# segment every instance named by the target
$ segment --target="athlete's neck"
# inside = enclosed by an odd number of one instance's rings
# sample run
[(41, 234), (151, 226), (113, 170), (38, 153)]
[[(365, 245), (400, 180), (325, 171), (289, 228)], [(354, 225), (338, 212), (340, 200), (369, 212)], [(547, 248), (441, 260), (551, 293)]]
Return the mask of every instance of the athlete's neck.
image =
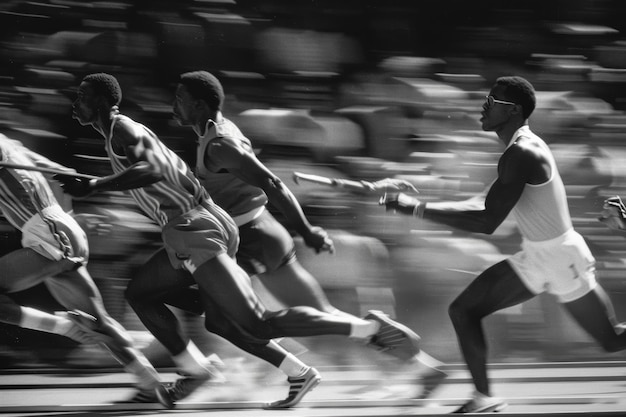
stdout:
[(210, 114), (200, 119), (201, 121), (193, 126), (194, 131), (198, 137), (204, 137), (208, 130), (211, 123), (219, 123), (221, 120), (221, 112), (217, 111)]
[(510, 123), (503, 126), (502, 128), (497, 130), (496, 132), (499, 138), (505, 146), (508, 146), (510, 142), (513, 138), (513, 136), (517, 130), (518, 130), (523, 126), (528, 126), (528, 121), (526, 120), (520, 123)]
[(96, 120), (93, 124), (94, 129), (99, 132), (102, 136), (106, 138), (110, 135), (111, 125), (113, 118), (119, 114), (119, 110), (118, 106), (114, 106), (109, 109), (105, 111), (100, 112)]

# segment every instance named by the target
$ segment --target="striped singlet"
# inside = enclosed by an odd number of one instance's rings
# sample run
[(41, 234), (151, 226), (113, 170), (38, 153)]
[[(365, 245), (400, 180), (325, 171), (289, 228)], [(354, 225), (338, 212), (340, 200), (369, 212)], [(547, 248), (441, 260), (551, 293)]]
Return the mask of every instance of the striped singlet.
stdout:
[[(37, 214), (41, 213), (44, 209), (58, 204), (56, 199), (44, 176), (38, 172), (26, 170), (0, 167), (0, 210), (12, 226), (21, 231), (25, 223)], [(32, 166), (36, 166), (26, 155), (25, 148), (20, 143), (0, 134), (0, 160), (4, 162)]]
[(113, 128), (117, 122), (123, 119), (125, 123), (129, 123), (133, 129), (140, 131), (148, 147), (149, 145), (154, 153), (154, 159), (149, 162), (158, 165), (164, 176), (162, 180), (144, 187), (128, 190), (138, 205), (146, 215), (162, 227), (166, 225), (169, 221), (195, 208), (202, 202), (211, 200), (209, 195), (196, 178), (187, 164), (174, 152), (165, 146), (152, 131), (145, 126), (123, 115), (116, 115), (112, 120), (110, 136), (105, 140), (105, 148), (110, 160), (113, 171), (119, 173), (133, 164), (126, 156), (115, 153), (112, 143)]

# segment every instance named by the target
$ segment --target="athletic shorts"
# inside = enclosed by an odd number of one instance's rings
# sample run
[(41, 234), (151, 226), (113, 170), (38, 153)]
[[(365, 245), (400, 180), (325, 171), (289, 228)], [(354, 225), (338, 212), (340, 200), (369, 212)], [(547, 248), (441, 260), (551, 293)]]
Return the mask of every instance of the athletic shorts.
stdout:
[(556, 296), (560, 302), (571, 302), (585, 295), (596, 287), (595, 260), (582, 236), (572, 229), (561, 236), (547, 241), (537, 242), (522, 240), (522, 250), (507, 260), (530, 291), (536, 294), (547, 292)]
[(56, 260), (67, 259), (81, 265), (87, 262), (89, 255), (89, 249), (87, 235), (71, 215), (67, 213), (57, 204), (43, 209), (41, 213), (34, 216), (26, 222), (22, 228), (22, 238), (21, 243), (23, 247), (32, 249), (41, 255), (49, 259)]
[(273, 271), (283, 266), (292, 262), (296, 259), (296, 255), (295, 244), (292, 237), (289, 233), (265, 208), (258, 217), (239, 227), (240, 242), (237, 254), (237, 261), (242, 268), (250, 275), (256, 275)]
[(177, 269), (183, 268), (192, 273), (201, 265), (218, 255), (225, 254), (234, 258), (238, 244), (238, 231), (236, 225), (226, 212), (213, 203), (205, 203), (171, 220), (162, 230), (162, 237), (168, 256), (173, 267)]

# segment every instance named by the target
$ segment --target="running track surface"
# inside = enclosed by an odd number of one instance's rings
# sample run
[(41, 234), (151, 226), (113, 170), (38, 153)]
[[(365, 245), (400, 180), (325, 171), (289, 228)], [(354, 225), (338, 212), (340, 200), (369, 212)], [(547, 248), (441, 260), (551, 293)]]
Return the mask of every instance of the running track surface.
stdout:
[[(254, 371), (231, 365), (226, 361), (227, 368), (224, 372), (228, 380), (222, 384), (207, 384), (172, 410), (165, 410), (156, 404), (113, 404), (117, 401), (133, 395), (133, 378), (117, 369), (90, 371), (58, 369), (28, 369), (0, 371), (0, 417), (16, 416), (118, 416), (131, 417), (212, 415), (231, 417), (245, 417), (288, 415), (292, 417), (367, 416), (403, 416), (448, 414), (464, 403), (472, 390), (466, 370), (461, 364), (446, 365), (449, 376), (428, 400), (417, 400), (410, 398), (418, 389), (414, 375), (399, 370), (387, 371), (372, 367), (318, 367), (323, 377), (322, 383), (313, 391), (308, 394), (299, 406), (288, 411), (261, 410), (263, 402), (283, 398), (287, 392), (286, 381), (279, 372)], [(506, 399), (510, 406), (497, 416), (548, 415), (602, 416), (626, 415), (626, 362), (492, 364), (490, 368), (494, 394)], [(178, 377), (171, 370), (161, 369), (164, 381), (172, 381)]]

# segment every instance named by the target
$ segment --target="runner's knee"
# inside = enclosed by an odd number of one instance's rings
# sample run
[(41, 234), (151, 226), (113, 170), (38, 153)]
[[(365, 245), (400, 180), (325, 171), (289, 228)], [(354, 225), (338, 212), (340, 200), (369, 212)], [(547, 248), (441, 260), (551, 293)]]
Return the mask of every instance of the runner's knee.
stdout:
[(463, 303), (457, 298), (450, 305), (448, 309), (448, 314), (453, 324), (458, 324), (467, 318), (468, 312)]

